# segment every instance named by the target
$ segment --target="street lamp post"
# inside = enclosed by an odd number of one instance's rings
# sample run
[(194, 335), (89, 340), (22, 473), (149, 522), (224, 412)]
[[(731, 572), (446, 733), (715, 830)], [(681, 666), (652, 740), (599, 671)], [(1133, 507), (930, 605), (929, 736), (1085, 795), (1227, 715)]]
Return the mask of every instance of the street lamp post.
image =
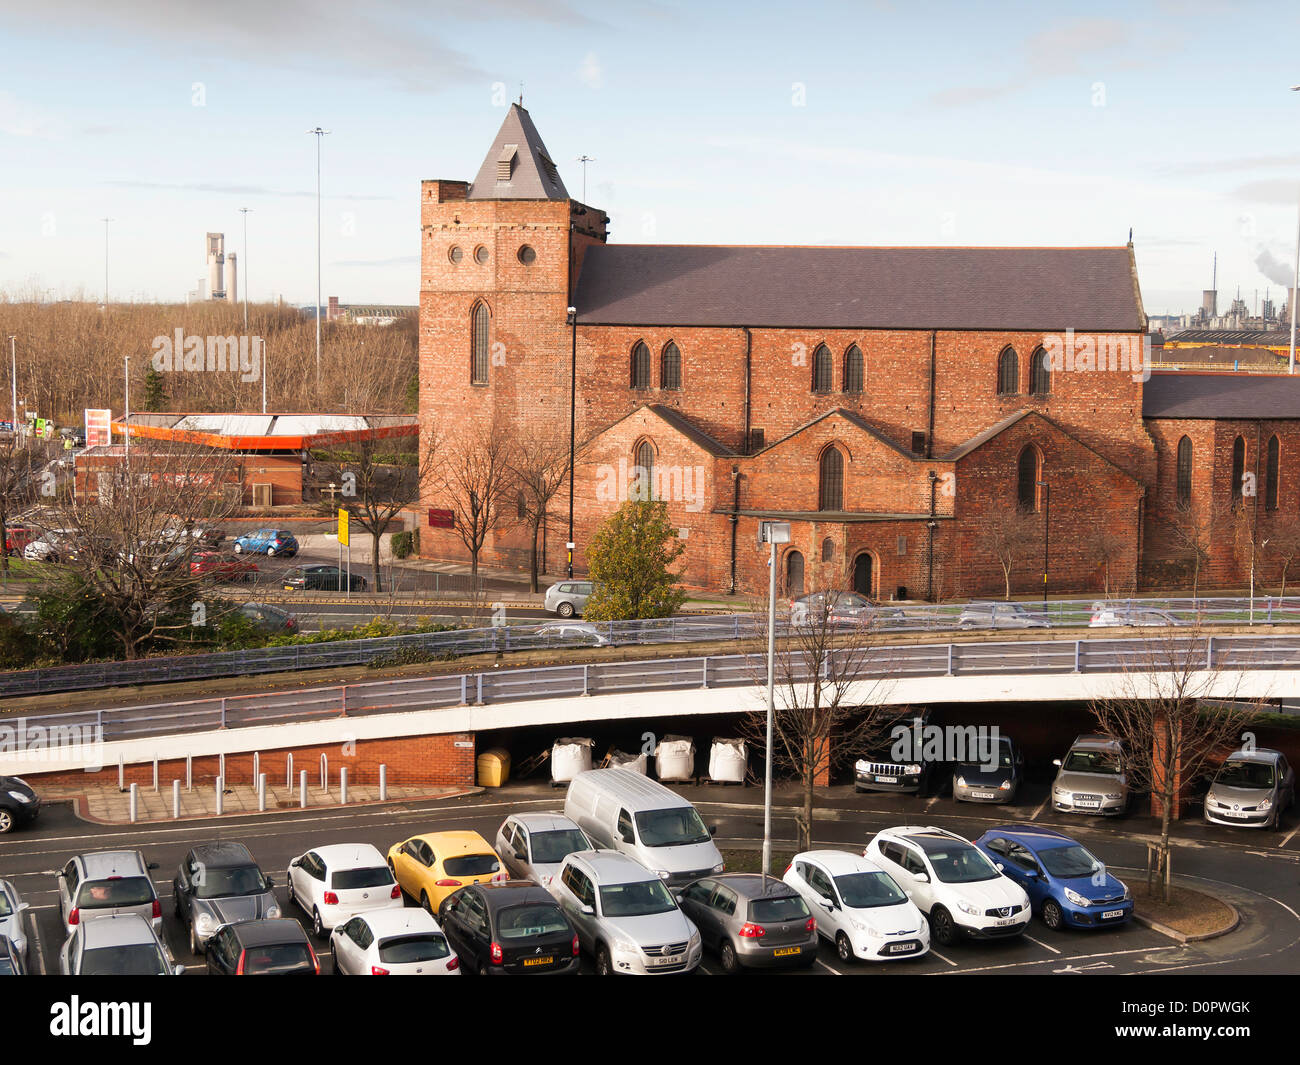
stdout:
[[(243, 299), (244, 311), (244, 328), (246, 334), (249, 328), (248, 305), (248, 262), (247, 239), (247, 214), (252, 210), (241, 206), (240, 211), (243, 216), (244, 258), (241, 265), (242, 269), (244, 289)], [(262, 411), (265, 413), (265, 406)]]
[(105, 225), (105, 255), (104, 278), (104, 307), (105, 313), (108, 309), (109, 273), (109, 224), (113, 219), (106, 217), (102, 219)]
[(770, 872), (771, 856), (772, 762), (774, 719), (775, 611), (777, 557), (777, 544), (790, 543), (791, 529), (790, 523), (778, 522), (760, 522), (760, 543), (766, 542), (770, 545), (769, 558), (769, 590), (767, 668), (767, 696), (764, 815), (764, 832), (762, 852), (762, 871), (765, 879)]
[(125, 455), (128, 465), (128, 476), (129, 474), (129, 456), (130, 452), (129, 423), (130, 412), (129, 393), (129, 368), (130, 356), (124, 356), (124, 433)]
[(1050, 485), (1046, 482), (1038, 481), (1037, 485), (1043, 489), (1044, 505), (1044, 563), (1043, 586), (1043, 606), (1046, 613), (1048, 597), (1049, 542), (1050, 520)]
[(567, 307), (568, 324), (571, 328), (571, 386), (570, 409), (570, 443), (568, 532), (567, 551), (568, 555), (567, 578), (573, 579), (573, 560), (575, 547), (574, 534), (574, 488), (575, 466), (576, 391), (576, 307)]
[(9, 338), (11, 342), (11, 376), (12, 424), (15, 436), (18, 432), (17, 407), (16, 378), (16, 335), (11, 335)]
[[(1290, 333), (1289, 374), (1295, 374), (1296, 348), (1297, 311), (1296, 305), (1297, 299), (1297, 289), (1300, 289), (1300, 222), (1298, 222), (1296, 254), (1292, 293), (1290, 301), (1291, 322)], [(1291, 91), (1300, 91), (1300, 85), (1291, 86)]]
[(316, 382), (318, 390), (320, 385), (321, 336), (321, 299), (322, 295), (321, 276), (321, 143), (323, 136), (332, 132), (318, 126), (306, 132), (316, 136), (317, 152), (316, 196), (317, 202), (317, 268), (316, 321)]

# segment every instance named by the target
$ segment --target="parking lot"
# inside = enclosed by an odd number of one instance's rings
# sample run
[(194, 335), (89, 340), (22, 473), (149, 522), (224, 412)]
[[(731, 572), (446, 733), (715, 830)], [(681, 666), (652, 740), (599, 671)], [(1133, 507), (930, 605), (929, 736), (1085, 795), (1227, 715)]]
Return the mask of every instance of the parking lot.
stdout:
[[(1094, 933), (1047, 929), (1037, 917), (1023, 937), (997, 942), (959, 942), (919, 958), (887, 963), (841, 962), (830, 945), (823, 942), (816, 964), (799, 975), (933, 975), (988, 974), (1262, 973), (1294, 971), (1300, 935), (1300, 916), (1293, 907), (1300, 854), (1294, 827), (1281, 834), (1247, 833), (1186, 822), (1177, 826), (1176, 874), (1195, 878), (1203, 889), (1234, 904), (1243, 915), (1239, 929), (1222, 938), (1186, 945), (1135, 923)], [(10, 880), (31, 909), (27, 916), (35, 973), (56, 973), (61, 940), (54, 872), (75, 853), (106, 848), (136, 847), (161, 867), (153, 873), (163, 905), (165, 940), (188, 975), (205, 972), (204, 960), (189, 953), (186, 933), (172, 911), (172, 877), (185, 851), (195, 843), (219, 838), (243, 841), (275, 882), (278, 901), (286, 907), (285, 872), (289, 861), (311, 847), (340, 842), (369, 842), (382, 849), (420, 831), (470, 827), (490, 840), (508, 812), (561, 808), (564, 791), (541, 785), (514, 785), (466, 798), (156, 824), (125, 828), (80, 822), (67, 804), (49, 804), (35, 827), (0, 839), (0, 878)], [(918, 799), (899, 795), (856, 795), (848, 788), (832, 789), (816, 826), (815, 845), (855, 851), (878, 829), (905, 824), (936, 824), (972, 838), (994, 824), (1028, 820), (1057, 825), (1086, 845), (1124, 879), (1140, 879), (1148, 841), (1159, 828), (1153, 819), (1135, 816), (1114, 822), (1050, 817), (1027, 802), (1008, 808), (973, 807), (940, 797)], [(684, 787), (725, 850), (757, 847), (762, 831), (761, 791), (753, 788)], [(780, 793), (776, 804), (774, 853), (793, 851), (792, 794)], [(328, 942), (317, 942), (323, 973), (333, 972)], [(707, 952), (699, 975), (719, 974), (717, 959)], [(295, 908), (285, 914), (306, 922)]]

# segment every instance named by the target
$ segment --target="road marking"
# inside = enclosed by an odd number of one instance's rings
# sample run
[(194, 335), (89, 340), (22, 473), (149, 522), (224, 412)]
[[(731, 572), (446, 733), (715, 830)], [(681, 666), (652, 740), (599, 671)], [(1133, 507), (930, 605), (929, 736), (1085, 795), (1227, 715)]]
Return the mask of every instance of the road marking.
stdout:
[(1024, 938), (1058, 955), (1062, 953), (1061, 951), (1026, 934), (1025, 933)]
[(39, 929), (35, 916), (34, 910), (30, 910), (30, 914), (32, 927), (32, 935), (35, 942), (37, 957), (37, 963), (40, 975), (46, 975), (47, 971), (45, 967), (43, 944), (40, 936)]
[[(1169, 945), (1159, 947), (1139, 948), (1098, 954), (1074, 956), (1063, 959), (1067, 962), (1080, 961), (1087, 961), (1092, 959), (1135, 954), (1151, 954), (1171, 950), (1178, 950), (1183, 949), (1181, 945)], [(963, 969), (962, 973), (975, 973), (1017, 968), (1024, 966), (1037, 966), (1045, 964), (1053, 964), (1056, 959), (1048, 958), (1035, 961), (1024, 961)]]
[(1079, 974), (1091, 970), (1106, 969), (1110, 969), (1114, 967), (1110, 963), (1104, 962), (1097, 962), (1090, 965), (1076, 967), (1072, 965), (1067, 965), (1063, 968), (1053, 970), (1053, 974)]
[(816, 963), (828, 972), (834, 975), (840, 976), (845, 975), (841, 972), (828, 965), (819, 958)]
[(1036, 808), (1030, 819), (1032, 821), (1036, 821), (1047, 805), (1050, 800), (1050, 794), (1049, 797), (1044, 799), (1042, 803)]
[(940, 797), (939, 795), (934, 795), (928, 802), (925, 807), (925, 811), (929, 811), (932, 806), (938, 801)]
[(1297, 826), (1284, 838), (1281, 844), (1279, 844), (1279, 848), (1284, 847), (1291, 841), (1300, 830), (1300, 826)]
[(939, 958), (953, 968), (959, 968), (958, 963), (941, 954), (935, 949), (931, 948), (930, 953)]

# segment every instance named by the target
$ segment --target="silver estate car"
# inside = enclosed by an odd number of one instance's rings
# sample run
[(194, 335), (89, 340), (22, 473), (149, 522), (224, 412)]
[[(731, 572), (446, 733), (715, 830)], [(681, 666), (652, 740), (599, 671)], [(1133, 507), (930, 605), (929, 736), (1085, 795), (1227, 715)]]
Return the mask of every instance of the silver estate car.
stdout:
[(95, 851), (74, 857), (57, 873), (60, 918), (69, 936), (84, 920), (123, 913), (136, 913), (151, 923), (154, 928), (161, 931), (162, 918), (160, 901), (149, 872), (158, 868), (157, 863), (146, 863), (138, 850)]
[(1203, 813), (1205, 821), (1216, 824), (1277, 829), (1286, 810), (1295, 802), (1295, 774), (1282, 753), (1272, 749), (1259, 748), (1252, 750), (1240, 750), (1229, 755), (1216, 775), (1206, 796)]
[(1053, 808), (1062, 812), (1119, 816), (1127, 812), (1129, 792), (1123, 763), (1125, 754), (1119, 742), (1105, 735), (1080, 735), (1073, 743), (1064, 759), (1057, 759), (1053, 762), (1059, 769), (1052, 786)]
[(549, 891), (562, 863), (569, 853), (593, 849), (593, 843), (575, 822), (560, 812), (527, 812), (509, 815), (499, 829), (493, 846), (513, 880), (532, 880)]
[(62, 975), (129, 976), (142, 975), (181, 975), (184, 968), (176, 964), (161, 937), (148, 920), (134, 913), (120, 913), (90, 920), (78, 925), (62, 947), (59, 958), (59, 970)]
[(553, 585), (547, 589), (544, 600), (544, 609), (561, 617), (568, 618), (584, 613), (589, 599), (594, 589), (594, 582), (581, 580), (566, 580)]
[(216, 842), (199, 845), (190, 850), (182, 862), (173, 883), (174, 913), (188, 926), (191, 953), (202, 954), (210, 937), (224, 924), (250, 920), (280, 918), (281, 912), (274, 894), (272, 881), (264, 875), (246, 847), (238, 842)]

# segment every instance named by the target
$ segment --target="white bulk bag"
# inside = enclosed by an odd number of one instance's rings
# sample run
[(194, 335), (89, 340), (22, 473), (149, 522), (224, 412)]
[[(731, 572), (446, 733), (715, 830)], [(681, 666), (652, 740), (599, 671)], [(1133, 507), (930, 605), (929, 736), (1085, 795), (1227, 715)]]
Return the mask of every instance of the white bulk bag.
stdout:
[(592, 749), (593, 741), (589, 738), (559, 738), (553, 746), (551, 756), (553, 782), (570, 782), (577, 774), (592, 769)]
[(611, 749), (608, 756), (608, 763), (610, 768), (619, 768), (635, 772), (647, 776), (647, 756), (644, 752), (634, 755), (625, 753), (616, 749)]
[(664, 737), (655, 750), (657, 774), (660, 781), (687, 781), (694, 779), (695, 746), (693, 740), (687, 737), (669, 735)]
[(709, 778), (716, 781), (743, 783), (747, 773), (747, 751), (745, 743), (739, 739), (715, 737), (712, 741), (709, 765)]

